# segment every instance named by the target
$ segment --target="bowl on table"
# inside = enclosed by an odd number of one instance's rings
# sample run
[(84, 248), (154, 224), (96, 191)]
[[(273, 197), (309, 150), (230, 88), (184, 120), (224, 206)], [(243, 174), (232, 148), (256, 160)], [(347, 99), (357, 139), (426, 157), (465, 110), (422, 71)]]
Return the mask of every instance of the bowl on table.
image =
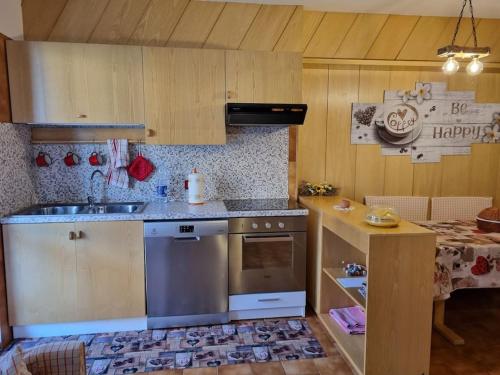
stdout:
[(500, 232), (500, 209), (495, 207), (491, 207), (485, 209), (480, 212), (476, 218), (477, 225), (480, 230), (487, 232)]

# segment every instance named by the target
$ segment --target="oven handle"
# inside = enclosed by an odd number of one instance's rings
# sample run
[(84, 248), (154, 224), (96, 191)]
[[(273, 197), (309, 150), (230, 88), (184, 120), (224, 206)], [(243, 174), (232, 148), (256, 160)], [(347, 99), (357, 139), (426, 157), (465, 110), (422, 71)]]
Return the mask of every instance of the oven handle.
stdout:
[(294, 237), (289, 234), (286, 235), (276, 236), (243, 236), (243, 241), (246, 243), (258, 243), (277, 242), (292, 242)]

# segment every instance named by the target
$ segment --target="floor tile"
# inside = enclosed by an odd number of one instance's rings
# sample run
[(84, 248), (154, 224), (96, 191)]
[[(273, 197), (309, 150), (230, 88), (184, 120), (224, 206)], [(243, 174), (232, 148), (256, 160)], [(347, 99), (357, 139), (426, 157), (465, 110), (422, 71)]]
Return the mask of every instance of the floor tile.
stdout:
[(313, 360), (318, 371), (320, 375), (352, 375), (353, 373), (349, 366), (345, 362), (342, 357), (338, 356), (339, 357), (333, 356), (334, 357), (320, 358)]
[(217, 368), (194, 368), (190, 369), (187, 369), (183, 370), (182, 375), (217, 375)]
[(281, 362), (283, 367), (286, 375), (315, 375), (319, 374), (318, 370), (314, 364), (314, 360), (309, 359), (299, 360)]
[(251, 366), (252, 370), (255, 375), (285, 375), (285, 372), (280, 362), (270, 362), (268, 363), (257, 363), (251, 364)]
[(218, 368), (218, 375), (254, 375), (254, 374), (250, 365), (248, 364), (241, 364), (239, 365), (232, 365), (222, 366)]

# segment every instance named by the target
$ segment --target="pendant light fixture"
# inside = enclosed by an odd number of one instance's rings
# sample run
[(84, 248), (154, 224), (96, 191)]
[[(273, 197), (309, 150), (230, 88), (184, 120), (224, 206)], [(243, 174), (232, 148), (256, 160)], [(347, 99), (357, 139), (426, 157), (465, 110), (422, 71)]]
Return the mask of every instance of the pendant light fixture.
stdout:
[[(467, 66), (466, 70), (469, 75), (476, 75), (481, 73), (483, 69), (483, 64), (479, 59), (490, 55), (490, 47), (478, 47), (477, 42), (476, 25), (473, 10), (472, 0), (464, 0), (463, 4), (456, 26), (452, 40), (450, 45), (438, 49), (437, 56), (447, 58), (447, 61), (443, 64), (442, 69), (445, 74), (455, 74), (459, 69), (459, 64), (456, 58), (467, 59), (471, 59), (470, 63)], [(474, 47), (458, 46), (455, 43), (467, 2), (469, 5), (471, 16), (472, 32), (474, 43)]]

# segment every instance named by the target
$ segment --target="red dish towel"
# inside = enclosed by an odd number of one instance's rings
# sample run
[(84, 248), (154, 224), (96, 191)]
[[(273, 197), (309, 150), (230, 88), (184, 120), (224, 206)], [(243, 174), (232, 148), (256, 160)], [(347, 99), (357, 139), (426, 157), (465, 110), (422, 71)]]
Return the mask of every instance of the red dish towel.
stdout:
[(129, 188), (129, 177), (126, 169), (129, 163), (128, 143), (128, 139), (108, 139), (107, 143), (109, 154), (108, 162), (107, 179), (108, 185), (112, 185), (123, 188)]

